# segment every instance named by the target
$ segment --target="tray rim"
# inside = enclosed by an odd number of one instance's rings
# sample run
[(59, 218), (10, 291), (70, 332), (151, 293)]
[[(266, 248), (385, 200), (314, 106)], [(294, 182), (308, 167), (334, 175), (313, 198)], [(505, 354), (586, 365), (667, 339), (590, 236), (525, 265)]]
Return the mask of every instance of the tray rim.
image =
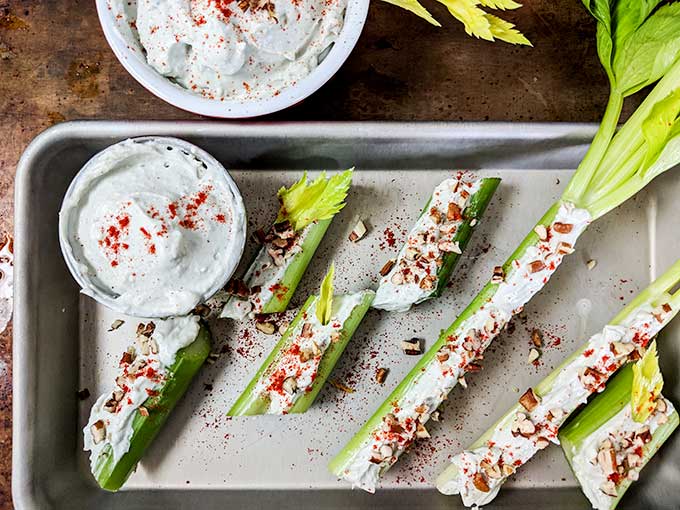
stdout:
[(436, 139), (466, 140), (483, 139), (521, 139), (530, 140), (573, 139), (574, 143), (589, 144), (599, 124), (580, 122), (511, 122), (387, 121), (235, 122), (192, 120), (185, 121), (105, 120), (75, 120), (54, 125), (41, 132), (29, 143), (17, 163), (14, 186), (14, 224), (16, 252), (15, 261), (12, 355), (12, 500), (16, 508), (40, 508), (46, 499), (33, 478), (32, 463), (35, 446), (31, 440), (36, 416), (35, 403), (31, 401), (29, 387), (36, 378), (36, 369), (30, 358), (36, 347), (35, 327), (24, 312), (29, 295), (28, 278), (22, 276), (30, 266), (30, 257), (20, 248), (33, 233), (27, 231), (25, 219), (30, 211), (30, 197), (27, 191), (33, 166), (52, 145), (63, 139), (109, 137), (121, 133), (123, 138), (153, 134), (160, 136), (195, 137), (200, 136), (245, 138), (249, 137), (338, 139), (345, 138), (404, 139), (415, 142)]

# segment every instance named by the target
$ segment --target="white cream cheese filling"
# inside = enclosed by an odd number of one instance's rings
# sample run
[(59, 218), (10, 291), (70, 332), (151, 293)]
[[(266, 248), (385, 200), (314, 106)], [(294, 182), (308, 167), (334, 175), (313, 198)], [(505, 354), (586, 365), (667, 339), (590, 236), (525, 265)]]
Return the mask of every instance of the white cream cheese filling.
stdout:
[[(468, 180), (460, 176), (456, 178), (450, 178), (437, 185), (433, 192), (429, 203), (410, 232), (404, 245), (399, 253), (394, 266), (389, 273), (381, 278), (372, 307), (389, 311), (406, 312), (413, 305), (423, 302), (431, 296), (439, 282), (437, 277), (445, 252), (440, 247), (440, 243), (453, 242), (457, 229), (465, 221), (462, 215), (471, 198), (480, 188), (480, 180)], [(450, 203), (456, 205), (460, 214), (454, 218), (446, 219)], [(401, 276), (406, 268), (408, 272), (406, 277)]]
[[(513, 262), (513, 268), (499, 285), (490, 300), (463, 322), (440, 352), (443, 362), (436, 357), (425, 368), (424, 372), (414, 379), (394, 408), (393, 415), (403, 431), (393, 432), (394, 427), (384, 422), (358, 450), (345, 467), (342, 477), (355, 486), (374, 493), (380, 475), (392, 465), (415, 438), (418, 423), (422, 425), (426, 422), (477, 358), (500, 332), (514, 314), (519, 313), (530, 299), (542, 289), (562, 261), (565, 254), (570, 253), (577, 239), (592, 220), (587, 210), (577, 208), (569, 203), (562, 202), (551, 225), (546, 226), (547, 235), (545, 240), (529, 247), (521, 257)], [(570, 225), (569, 231), (558, 232), (555, 226)], [(371, 462), (377, 456), (382, 457), (380, 462)]]
[[(91, 451), (90, 460), (93, 471), (101, 454), (108, 448), (115, 464), (128, 450), (133, 433), (133, 421), (139, 409), (147, 399), (155, 394), (164, 383), (168, 368), (174, 363), (177, 352), (192, 343), (197, 337), (199, 330), (199, 319), (196, 315), (152, 321), (155, 327), (151, 338), (157, 346), (154, 352), (144, 355), (138, 352), (132, 363), (121, 363), (122, 372), (119, 377), (123, 386), (118, 384), (110, 391), (101, 395), (94, 404), (87, 424), (84, 428), (84, 451)], [(122, 392), (122, 397), (116, 406), (114, 412), (105, 409), (106, 404), (116, 390)], [(91, 428), (97, 423), (102, 423), (105, 428), (105, 438), (96, 442)], [(132, 366), (141, 367), (139, 371), (131, 371)]]

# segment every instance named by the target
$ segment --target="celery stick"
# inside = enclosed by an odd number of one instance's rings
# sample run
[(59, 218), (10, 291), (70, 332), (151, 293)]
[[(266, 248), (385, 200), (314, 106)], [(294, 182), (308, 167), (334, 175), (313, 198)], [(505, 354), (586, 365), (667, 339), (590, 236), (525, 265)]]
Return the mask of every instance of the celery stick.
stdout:
[[(423, 209), (405, 244), (391, 270), (381, 280), (372, 307), (390, 311), (406, 311), (413, 305), (441, 295), (462, 253), (468, 244), (475, 226), (485, 210), (500, 182), (499, 178), (485, 178), (471, 181), (460, 177), (448, 179), (438, 185)], [(447, 208), (451, 203), (458, 209), (463, 208), (459, 216), (446, 220)], [(449, 251), (440, 248), (440, 244), (448, 240), (455, 250)], [(447, 233), (441, 229), (453, 228), (453, 233)]]
[(176, 405), (188, 388), (191, 382), (210, 353), (211, 343), (210, 332), (202, 325), (195, 341), (177, 353), (174, 364), (167, 370), (167, 378), (160, 389), (158, 395), (147, 399), (144, 403), (144, 407), (148, 410), (148, 416), (137, 413), (132, 422), (133, 433), (128, 451), (115, 463), (111, 454), (110, 445), (106, 447), (96, 460), (93, 473), (99, 485), (104, 489), (110, 491), (117, 491), (127, 480)]
[[(504, 481), (550, 441), (556, 442), (555, 436), (559, 428), (591, 393), (602, 390), (607, 380), (626, 360), (633, 348), (644, 348), (652, 337), (670, 321), (680, 309), (680, 292), (669, 294), (680, 281), (680, 260), (663, 275), (637, 296), (629, 305), (625, 307), (601, 333), (594, 336), (532, 390), (537, 402), (535, 407), (531, 410), (518, 403), (507, 412), (468, 449), (452, 458), (452, 462), (437, 479), (437, 489), (446, 494), (462, 494), (464, 504), (486, 504), (493, 499)], [(497, 477), (480, 468), (478, 460), (493, 458), (493, 464), (503, 467), (512, 458), (511, 468)], [(514, 434), (519, 418), (528, 419), (538, 432), (521, 437)], [(467, 477), (462, 477), (459, 466), (464, 464), (469, 477), (477, 473), (488, 487), (488, 491), (482, 491)], [(588, 387), (582, 375), (589, 367), (598, 372)], [(511, 445), (506, 447), (494, 445)]]
[(289, 188), (282, 188), (278, 194), (281, 204), (277, 219), (269, 233), (263, 241), (263, 245), (255, 259), (251, 264), (242, 281), (235, 278), (227, 287), (225, 293), (230, 294), (223, 305), (220, 317), (241, 320), (251, 315), (284, 312), (335, 214), (343, 208), (352, 177), (352, 169), (326, 179), (325, 172), (309, 184), (305, 175)]
[[(268, 386), (277, 379), (277, 374), (283, 374), (286, 367), (293, 359), (298, 367), (306, 364), (298, 361), (300, 354), (300, 333), (305, 324), (313, 324), (318, 300), (317, 296), (309, 297), (275, 347), (232, 408), (227, 413), (231, 416), (239, 416), (263, 414), (275, 414), (304, 413), (310, 407), (344, 351), (349, 341), (362, 320), (374, 297), (373, 291), (366, 290), (353, 294), (333, 297), (333, 307), (331, 324), (338, 320), (337, 337), (329, 343), (324, 351), (311, 356), (306, 363), (312, 367), (311, 383), (307, 387), (293, 389), (292, 393), (297, 394), (288, 398), (292, 401), (284, 405), (274, 404), (268, 394)], [(343, 300), (348, 300), (350, 306), (346, 309), (349, 313), (343, 321), (338, 318), (338, 313), (343, 307)], [(281, 375), (277, 385), (282, 386), (284, 376)], [(278, 391), (284, 396), (287, 392), (277, 387)], [(291, 355), (291, 349), (295, 349), (295, 353)]]
[[(628, 364), (611, 381), (604, 392), (597, 396), (566, 425), (560, 430), (559, 439), (564, 453), (586, 495), (590, 500), (594, 508), (605, 510), (613, 510), (644, 467), (651, 459), (680, 423), (678, 413), (662, 395), (657, 398), (657, 410), (642, 423), (636, 424), (631, 418), (631, 389), (633, 382), (633, 364)], [(651, 440), (643, 445), (637, 453), (641, 453), (639, 460), (634, 456), (635, 465), (626, 464), (624, 473), (609, 476), (611, 483), (606, 486), (607, 480), (598, 463), (590, 464), (591, 459), (585, 458), (597, 454), (604, 435), (616, 437), (624, 428), (637, 430), (645, 425), (651, 429)], [(622, 444), (610, 441), (613, 445), (617, 446), (617, 461), (624, 455)], [(659, 400), (663, 401), (663, 419), (659, 421)], [(608, 496), (603, 490), (602, 486), (612, 494)], [(583, 461), (587, 462), (588, 467), (583, 467)]]

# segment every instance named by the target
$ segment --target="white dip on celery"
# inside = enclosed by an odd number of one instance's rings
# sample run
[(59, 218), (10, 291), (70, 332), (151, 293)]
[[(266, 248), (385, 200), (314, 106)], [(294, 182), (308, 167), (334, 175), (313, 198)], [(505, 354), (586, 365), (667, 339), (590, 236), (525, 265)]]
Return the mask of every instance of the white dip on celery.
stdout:
[(126, 352), (120, 362), (121, 372), (116, 380), (114, 389), (100, 396), (92, 408), (89, 420), (84, 429), (84, 451), (91, 451), (90, 460), (94, 472), (100, 455), (108, 448), (115, 464), (128, 450), (133, 433), (133, 421), (143, 403), (150, 397), (155, 395), (164, 382), (168, 368), (174, 363), (177, 352), (192, 343), (198, 335), (199, 325), (197, 315), (164, 320), (158, 319), (143, 323), (147, 327), (147, 336), (141, 335), (141, 339), (145, 344), (144, 350), (139, 346), (140, 340), (137, 341), (137, 347)]
[(351, 294), (334, 296), (332, 302), (331, 320), (324, 326), (319, 320), (316, 313), (317, 297), (309, 306), (292, 331), (285, 333), (290, 335), (288, 344), (273, 366), (268, 367), (266, 377), (259, 382), (256, 390), (269, 404), (267, 414), (286, 414), (300, 397), (310, 390), (316, 379), (322, 358), (332, 343), (338, 342), (345, 323), (354, 311), (372, 291), (367, 290)]
[(60, 213), (60, 236), (63, 249), (85, 293), (114, 309), (134, 316), (161, 317), (185, 314), (216, 292), (237, 265), (242, 252), (245, 233), (244, 210), (240, 195), (222, 167), (204, 161), (197, 155), (167, 140), (127, 140), (109, 147), (90, 160), (77, 176), (67, 194)]
[(461, 177), (446, 179), (435, 188), (428, 204), (409, 234), (405, 244), (401, 250), (391, 271), (381, 279), (372, 307), (389, 311), (407, 311), (412, 305), (417, 304), (431, 297), (439, 285), (438, 275), (445, 256), (451, 253), (460, 253), (460, 248), (455, 239), (457, 230), (465, 221), (463, 215), (472, 195), (479, 190), (480, 180), (470, 181)]
[[(609, 377), (625, 363), (628, 355), (636, 348), (644, 348), (673, 315), (661, 308), (654, 310), (647, 306), (642, 306), (618, 325), (606, 325), (602, 332), (592, 336), (585, 347), (557, 374), (549, 390), (542, 395), (536, 395), (535, 407), (531, 409), (519, 406), (516, 413), (508, 415), (492, 432), (482, 445), (454, 456), (451, 461), (457, 468), (455, 475), (439, 480), (438, 489), (445, 494), (460, 494), (466, 506), (487, 504), (494, 498), (507, 477), (551, 442), (558, 444), (558, 429), (571, 413), (588, 400), (589, 395), (603, 390)], [(484, 481), (489, 490), (480, 490), (480, 479)]]
[(514, 315), (522, 310), (524, 305), (541, 289), (556, 270), (565, 255), (572, 252), (577, 239), (589, 224), (591, 217), (587, 210), (579, 209), (568, 203), (562, 203), (552, 224), (546, 226), (545, 239), (529, 247), (521, 257), (513, 262), (513, 267), (498, 285), (495, 294), (480, 308), (462, 323), (440, 349), (440, 356), (434, 358), (405, 390), (403, 394), (394, 405), (393, 412), (372, 432), (370, 436), (345, 464), (341, 476), (352, 484), (370, 492), (374, 491), (380, 475), (392, 465), (415, 438), (418, 428), (426, 422), (469, 368)]
[(668, 417), (675, 411), (671, 402), (659, 396), (663, 406), (663, 411), (655, 410), (643, 424), (633, 420), (630, 405), (626, 405), (614, 416), (586, 438), (572, 459), (572, 468), (581, 485), (583, 491), (596, 510), (610, 510), (616, 498), (618, 484), (614, 483), (612, 474), (604, 471), (603, 463), (598, 462), (598, 453), (605, 448), (613, 451), (617, 466), (626, 466), (628, 472), (619, 483), (627, 478), (632, 481), (636, 480), (643, 463), (641, 453), (645, 444), (662, 424), (668, 422)]
[(240, 101), (272, 97), (308, 76), (319, 64), (326, 51), (337, 39), (343, 27), (347, 0), (263, 0), (139, 0), (130, 3), (126, 0), (109, 0), (110, 8), (124, 37), (134, 39), (131, 44), (143, 48), (148, 63), (159, 73), (188, 90), (211, 99)]

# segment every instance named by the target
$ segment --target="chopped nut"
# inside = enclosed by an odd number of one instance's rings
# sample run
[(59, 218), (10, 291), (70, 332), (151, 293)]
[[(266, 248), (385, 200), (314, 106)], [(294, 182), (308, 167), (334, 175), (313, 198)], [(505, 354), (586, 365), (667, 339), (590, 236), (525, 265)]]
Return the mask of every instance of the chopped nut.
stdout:
[(85, 388), (84, 389), (77, 392), (76, 394), (78, 398), (78, 399), (82, 401), (87, 399), (90, 397), (90, 393), (89, 389)]
[(547, 228), (543, 225), (539, 225), (534, 226), (534, 231), (538, 236), (541, 241), (543, 241), (547, 240), (548, 235)]
[(122, 326), (125, 322), (125, 321), (118, 319), (117, 319), (113, 321), (108, 331), (110, 332), (116, 330)]
[(626, 463), (629, 468), (635, 468), (640, 466), (641, 464), (641, 460), (642, 460), (640, 456), (634, 453), (629, 453), (626, 457)]
[(527, 360), (527, 364), (532, 364), (538, 360), (540, 356), (540, 352), (535, 348), (531, 348), (528, 355)]
[(600, 467), (605, 474), (608, 475), (616, 472), (617, 469), (616, 456), (615, 452), (613, 448), (608, 448), (606, 449), (602, 449), (598, 452), (597, 457), (597, 462)]
[(354, 393), (355, 391), (354, 389), (347, 386), (334, 379), (329, 379), (328, 382), (330, 384), (334, 387), (346, 393)]
[(395, 264), (395, 259), (389, 259), (381, 269), (380, 272), (380, 276), (384, 276), (388, 275), (390, 271), (391, 271)]
[(519, 399), (519, 403), (529, 412), (533, 411), (539, 403), (539, 398), (534, 392), (532, 388), (529, 388)]
[(652, 435), (650, 431), (649, 426), (645, 425), (641, 430), (636, 433), (635, 437), (641, 439), (644, 445), (651, 441), (652, 437)]
[(438, 247), (440, 251), (448, 253), (453, 252), (451, 253), (462, 254), (462, 250), (461, 250), (458, 242), (453, 242), (445, 240), (439, 240)]
[(402, 349), (405, 354), (410, 355), (420, 355), (422, 352), (422, 343), (421, 339), (417, 338), (412, 338), (409, 340), (402, 340)]
[(398, 271), (393, 274), (391, 278), (391, 283), (395, 284), (396, 285), (400, 285), (404, 283), (404, 277), (402, 273)]
[(278, 328), (278, 332), (283, 335), (288, 328), (289, 326), (290, 325), (288, 321), (283, 321), (279, 323)]
[(667, 409), (667, 405), (666, 401), (662, 398), (658, 398), (656, 402), (655, 412), (664, 413), (665, 413)]
[(349, 240), (352, 242), (357, 242), (364, 237), (367, 232), (367, 229), (365, 225), (362, 220), (358, 220), (358, 221), (349, 235)]
[(274, 323), (270, 322), (256, 322), (255, 327), (261, 332), (267, 335), (271, 335), (275, 333), (276, 329), (276, 327)]
[(247, 285), (242, 279), (232, 278), (227, 284), (224, 289), (226, 293), (243, 299), (247, 298), (250, 294), (250, 290)]
[(93, 439), (94, 444), (99, 444), (105, 439), (106, 435), (106, 428), (103, 420), (98, 420), (90, 427), (90, 431)]
[(585, 367), (587, 368), (580, 370), (578, 376), (581, 383), (586, 389), (592, 387), (601, 380), (602, 374), (596, 370), (589, 367)]
[(310, 351), (306, 350), (301, 350), (299, 354), (299, 357), (300, 361), (304, 363), (308, 361), (312, 358), (312, 355)]
[(407, 247), (404, 254), (404, 255), (407, 260), (414, 261), (418, 259), (421, 255), (420, 250), (414, 247)]
[(500, 466), (497, 464), (492, 464), (485, 460), (480, 461), (480, 466), (488, 477), (494, 479), (500, 479), (502, 476), (502, 472)]
[(277, 223), (273, 225), (273, 231), (276, 236), (283, 239), (292, 239), (295, 235), (295, 231), (292, 226), (288, 220), (284, 220), (284, 221)]
[(453, 234), (457, 231), (457, 225), (454, 223), (447, 223), (439, 227), (439, 231), (443, 234), (447, 236), (449, 236)]
[(481, 473), (477, 472), (473, 476), (473, 483), (476, 489), (482, 492), (486, 493), (490, 491), (490, 489), (484, 476)]
[(340, 339), (340, 333), (338, 332), (333, 332), (330, 337), (332, 343), (337, 343)]
[(146, 324), (142, 323), (138, 324), (137, 331), (136, 330), (137, 335), (146, 336), (144, 337), (150, 338), (153, 334), (155, 330), (155, 323), (151, 321)]
[(544, 270), (546, 266), (545, 266), (544, 262), (540, 260), (532, 261), (529, 265), (529, 272), (531, 273), (535, 273)]
[(435, 422), (439, 422), (440, 420), (440, 412), (436, 410), (431, 413), (430, 418), (432, 420)]
[(134, 354), (135, 349), (131, 346), (123, 353), (119, 362), (119, 367), (122, 367), (126, 365), (131, 364), (134, 360), (135, 355)]
[(293, 394), (296, 392), (298, 385), (297, 387), (297, 382), (295, 378), (293, 377), (287, 377), (283, 382), (282, 387), (285, 392), (289, 394)]
[(459, 205), (454, 203), (449, 203), (447, 211), (447, 221), (458, 221), (462, 219), (462, 213), (461, 209)]
[(543, 344), (543, 336), (542, 332), (538, 329), (534, 328), (531, 333), (531, 340), (534, 346), (538, 348), (541, 348)]
[(671, 306), (667, 303), (663, 303), (661, 306), (662, 310), (666, 313), (670, 313), (672, 310)]
[(140, 406), (138, 409), (141, 416), (147, 417), (149, 416), (149, 412), (147, 408), (143, 406)]
[(480, 364), (476, 363), (468, 363), (465, 367), (465, 371), (467, 372), (471, 372), (475, 373), (480, 371), (482, 370), (482, 366)]
[(512, 476), (510, 475), (514, 474), (515, 470), (513, 466), (509, 464), (503, 464), (502, 470), (504, 475), (507, 477), (508, 476)]
[(610, 345), (610, 351), (617, 357), (625, 357), (632, 353), (635, 348), (635, 345), (631, 343), (617, 342), (612, 342)]
[(529, 437), (535, 433), (536, 431), (535, 425), (527, 418), (519, 423), (518, 431), (521, 435), (525, 437)]
[(263, 229), (260, 228), (253, 232), (252, 236), (251, 237), (254, 241), (261, 245), (265, 243), (266, 239), (266, 235)]
[(564, 411), (560, 408), (554, 408), (549, 410), (549, 415), (548, 419), (551, 421), (557, 421), (561, 420), (564, 415)]
[(426, 430), (425, 426), (418, 422), (416, 426), (416, 431), (415, 436), (420, 439), (429, 438), (430, 438), (430, 433)]
[(535, 443), (535, 446), (540, 450), (544, 449), (550, 444), (549, 440), (543, 437), (538, 437)]
[(566, 255), (573, 253), (574, 251), (572, 244), (565, 242), (560, 242), (557, 247), (557, 251), (559, 254)]
[(505, 273), (502, 266), (495, 266), (494, 268), (492, 277), (491, 282), (496, 284), (501, 283), (503, 282), (505, 277)]
[(283, 252), (282, 250), (271, 248), (273, 247), (268, 247), (267, 252), (270, 256), (275, 266), (279, 267), (283, 265), (284, 261)]
[(311, 341), (312, 347), (312, 352), (314, 355), (315, 356), (320, 356), (322, 352), (317, 343), (313, 341)]
[(304, 338), (312, 338), (313, 334), (312, 324), (308, 322), (306, 322), (305, 324), (304, 322), (301, 332), (301, 337)]
[(556, 222), (552, 224), (552, 229), (557, 232), (561, 234), (567, 234), (571, 232), (573, 228), (573, 225), (559, 222)]
[(435, 276), (431, 275), (426, 275), (420, 282), (419, 287), (424, 290), (430, 290), (434, 289), (437, 279)]
[(435, 224), (440, 224), (442, 221), (442, 215), (438, 209), (434, 207), (432, 207), (429, 212), (429, 214)]
[(473, 218), (470, 222), (470, 227), (474, 227), (476, 226), (478, 222), (477, 218)]
[(469, 388), (466, 380), (464, 376), (460, 376), (458, 380), (458, 384), (459, 384), (465, 389)]
[(600, 490), (607, 495), (612, 497), (616, 497), (617, 495), (616, 486), (614, 482), (612, 481), (608, 480), (600, 486)]
[(392, 447), (386, 444), (385, 444), (380, 447), (380, 454), (383, 460), (392, 457), (393, 453), (393, 451)]
[(594, 259), (590, 259), (586, 262), (586, 266), (588, 270), (591, 270), (595, 268), (597, 264), (597, 261)]
[(379, 384), (383, 384), (385, 381), (387, 377), (389, 371), (385, 368), (378, 368), (377, 372), (376, 373), (376, 380)]
[(380, 458), (375, 456), (372, 456), (368, 461), (374, 464), (381, 464), (383, 460), (383, 459)]
[(448, 350), (445, 345), (437, 352), (436, 356), (438, 361), (443, 363), (444, 362), (448, 360), (450, 355), (449, 354)]

